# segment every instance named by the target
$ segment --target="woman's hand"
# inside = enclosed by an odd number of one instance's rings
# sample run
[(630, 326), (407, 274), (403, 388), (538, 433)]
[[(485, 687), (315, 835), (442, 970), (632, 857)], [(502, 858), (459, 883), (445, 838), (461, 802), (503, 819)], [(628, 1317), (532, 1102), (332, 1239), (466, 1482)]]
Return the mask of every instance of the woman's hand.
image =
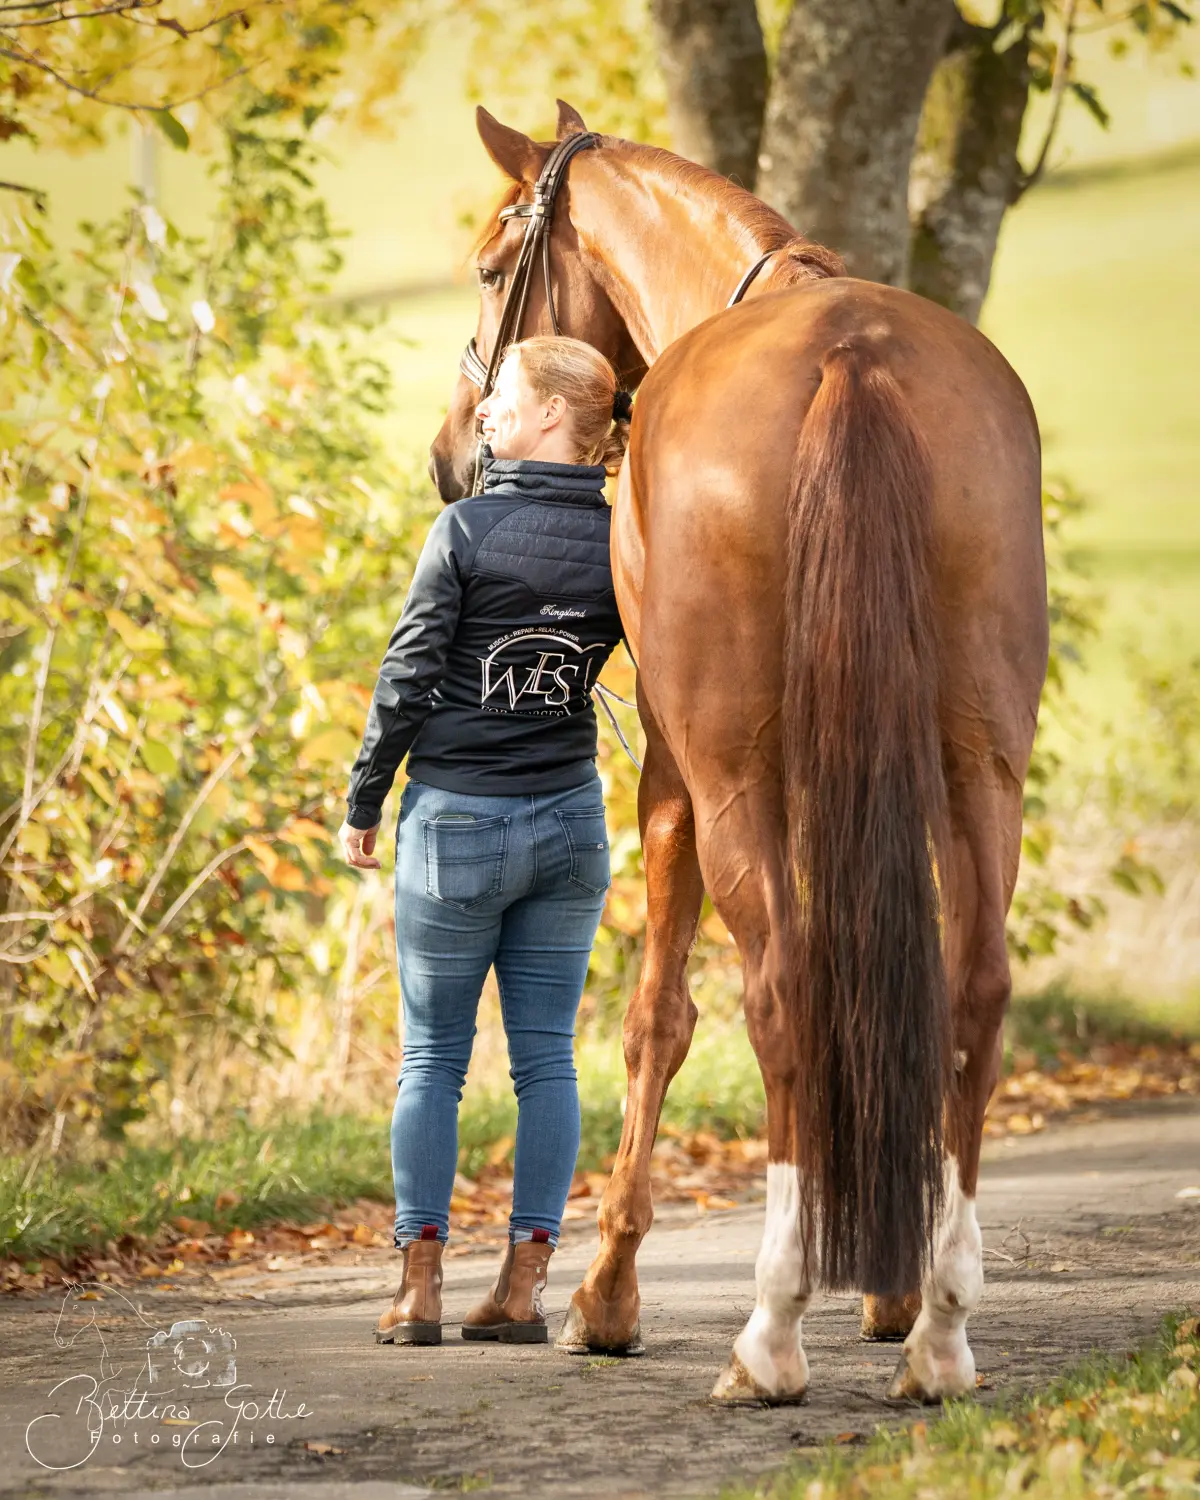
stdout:
[(344, 822), (339, 831), (339, 838), (346, 861), (353, 867), (367, 869), (381, 869), (381, 863), (373, 855), (380, 824), (366, 830), (356, 828)]

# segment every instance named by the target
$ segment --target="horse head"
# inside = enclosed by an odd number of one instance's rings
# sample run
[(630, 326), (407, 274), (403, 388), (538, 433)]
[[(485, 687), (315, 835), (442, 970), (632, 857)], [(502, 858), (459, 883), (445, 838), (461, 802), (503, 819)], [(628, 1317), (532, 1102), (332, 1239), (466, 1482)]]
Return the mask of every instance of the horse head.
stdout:
[[(556, 143), (541, 143), (499, 122), (481, 105), (476, 112), (477, 129), (487, 153), (509, 180), (509, 186), (476, 243), (474, 262), (481, 303), (473, 344), (475, 380), (464, 368), (455, 385), (446, 418), (430, 449), (429, 472), (443, 500), (449, 502), (470, 494), (477, 447), (475, 409), (481, 398), (480, 376), (493, 350), (525, 236), (528, 217), (506, 212), (533, 201), (535, 186), (556, 144), (587, 131), (582, 119), (572, 107), (560, 100)], [(528, 298), (514, 338), (554, 332), (554, 313), (561, 333), (589, 342), (610, 360), (623, 386), (634, 387), (647, 366), (603, 286), (603, 263), (588, 254), (583, 234), (572, 212), (569, 172), (556, 193), (549, 233), (548, 274), (539, 263), (529, 271)], [(548, 286), (554, 298), (553, 313), (548, 300)]]

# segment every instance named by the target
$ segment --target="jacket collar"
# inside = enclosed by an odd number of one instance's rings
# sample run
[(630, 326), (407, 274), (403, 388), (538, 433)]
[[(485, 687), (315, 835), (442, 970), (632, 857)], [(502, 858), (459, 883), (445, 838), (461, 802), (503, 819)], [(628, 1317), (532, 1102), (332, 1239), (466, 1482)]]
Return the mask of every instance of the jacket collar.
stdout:
[(603, 504), (603, 489), (606, 476), (603, 465), (562, 464), (530, 459), (502, 460), (492, 456), (489, 449), (485, 447), (483, 458), (484, 494), (500, 490), (518, 494), (524, 498), (559, 503), (592, 505)]

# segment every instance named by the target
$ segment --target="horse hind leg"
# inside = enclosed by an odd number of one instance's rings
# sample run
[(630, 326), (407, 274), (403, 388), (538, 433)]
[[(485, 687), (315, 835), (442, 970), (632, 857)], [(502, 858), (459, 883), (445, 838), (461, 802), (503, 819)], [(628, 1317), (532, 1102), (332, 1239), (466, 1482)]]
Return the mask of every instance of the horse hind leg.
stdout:
[[(811, 1298), (812, 1282), (808, 1267), (808, 1239), (792, 1134), (790, 1148), (767, 1166), (767, 1197), (764, 1233), (756, 1265), (756, 1306), (735, 1342), (729, 1362), (712, 1390), (713, 1399), (729, 1404), (782, 1405), (803, 1401), (809, 1385), (809, 1367), (802, 1340), (802, 1320)], [(768, 1083), (768, 1115), (775, 1097), (775, 1116), (794, 1101), (789, 1097), (781, 1098), (779, 1080)]]
[[(805, 1398), (809, 1382), (809, 1367), (802, 1340), (802, 1319), (811, 1299), (810, 1238), (797, 1159), (796, 1042), (786, 1003), (787, 959), (781, 939), (785, 877), (779, 868), (759, 880), (738, 882), (730, 901), (717, 905), (744, 954), (745, 1008), (748, 1032), (763, 1076), (766, 1099), (768, 1139), (767, 1195), (764, 1233), (756, 1263), (756, 1306), (733, 1346), (731, 1357), (712, 1391), (713, 1400), (735, 1404), (796, 1404)], [(747, 840), (741, 847), (761, 849), (765, 840)]]
[(686, 966), (703, 899), (691, 800), (677, 768), (643, 701), (639, 702), (648, 742), (638, 796), (647, 884), (647, 935), (642, 971), (624, 1020), (624, 1047), (628, 1078), (626, 1111), (616, 1161), (599, 1209), (600, 1249), (572, 1300), (557, 1346), (570, 1352), (641, 1353), (636, 1251), (654, 1219), (650, 1182), (650, 1158), (668, 1085), (687, 1055), (697, 1015), (687, 987)]
[(1003, 1019), (1012, 987), (1005, 938), (1005, 917), (1015, 881), (1021, 830), (1020, 786), (977, 782), (950, 790), (954, 834), (947, 919), (947, 958), (954, 1008), (955, 1077), (949, 1112), (944, 1206), (935, 1233), (933, 1254), (921, 1287), (921, 1307), (888, 1393), (890, 1398), (933, 1402), (973, 1391), (976, 1365), (966, 1334), (966, 1322), (981, 1300), (983, 1288), (982, 1244), (975, 1203), (985, 1109), (999, 1073)]

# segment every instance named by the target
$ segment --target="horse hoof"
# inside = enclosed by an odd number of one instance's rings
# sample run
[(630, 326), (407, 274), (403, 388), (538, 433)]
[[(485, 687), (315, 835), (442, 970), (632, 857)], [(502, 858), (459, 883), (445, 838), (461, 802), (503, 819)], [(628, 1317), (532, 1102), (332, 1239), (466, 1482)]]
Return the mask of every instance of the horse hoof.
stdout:
[(750, 1373), (737, 1354), (732, 1354), (728, 1365), (719, 1377), (711, 1393), (710, 1400), (726, 1405), (761, 1406), (802, 1405), (807, 1399), (807, 1387), (792, 1392), (772, 1392), (763, 1387)]
[(603, 1355), (620, 1358), (632, 1358), (644, 1355), (645, 1349), (640, 1333), (640, 1321), (636, 1322), (628, 1337), (602, 1336), (590, 1327), (577, 1303), (573, 1300), (569, 1307), (562, 1329), (556, 1341), (556, 1349), (575, 1355)]
[(864, 1295), (860, 1336), (864, 1341), (903, 1342), (912, 1330), (921, 1307), (921, 1296), (919, 1292), (902, 1297)]
[(887, 1401), (899, 1404), (919, 1403), (925, 1405), (937, 1405), (945, 1400), (966, 1395), (974, 1389), (974, 1369), (972, 1364), (970, 1379), (964, 1382), (954, 1376), (938, 1384), (940, 1388), (932, 1389), (934, 1381), (925, 1381), (914, 1371), (906, 1351), (901, 1357), (887, 1393)]

